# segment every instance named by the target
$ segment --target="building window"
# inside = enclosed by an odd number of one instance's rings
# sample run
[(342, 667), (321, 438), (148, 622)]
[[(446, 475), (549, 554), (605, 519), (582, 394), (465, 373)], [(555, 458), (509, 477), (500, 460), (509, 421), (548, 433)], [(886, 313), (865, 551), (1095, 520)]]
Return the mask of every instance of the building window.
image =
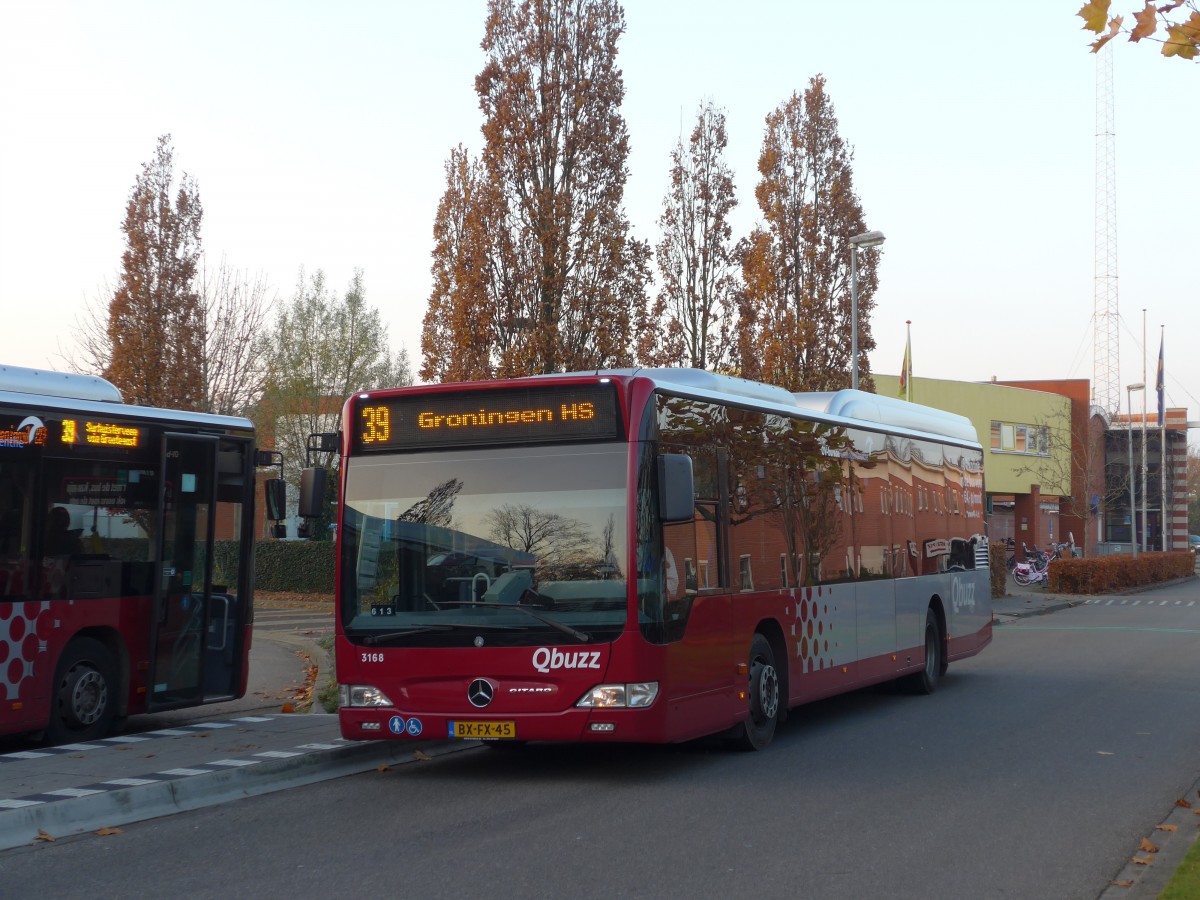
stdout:
[(991, 421), (991, 451), (999, 453), (1008, 453), (1046, 457), (1050, 455), (1049, 448), (1049, 426), (1042, 426)]
[(743, 591), (753, 591), (753, 581), (751, 561), (751, 557), (748, 553), (740, 556), (740, 589)]

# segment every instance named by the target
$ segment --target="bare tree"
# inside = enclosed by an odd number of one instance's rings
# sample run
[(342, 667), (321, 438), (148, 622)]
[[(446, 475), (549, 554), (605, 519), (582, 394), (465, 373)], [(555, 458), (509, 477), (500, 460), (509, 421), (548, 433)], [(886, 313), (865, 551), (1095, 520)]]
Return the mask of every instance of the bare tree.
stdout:
[(417, 523), (444, 527), (449, 527), (452, 521), (454, 506), (464, 484), (459, 478), (451, 478), (435, 486), (426, 496), (411, 506), (397, 517), (397, 521)]
[(203, 261), (200, 279), (204, 310), (204, 408), (209, 412), (227, 415), (244, 415), (262, 398), (267, 372), (264, 333), (275, 301), (264, 275), (252, 276), (234, 269), (223, 259), (213, 270)]
[(583, 523), (557, 513), (547, 512), (526, 504), (506, 504), (488, 513), (485, 519), (492, 539), (513, 549), (535, 555), (542, 562), (555, 564), (577, 562), (587, 555), (592, 546), (586, 527)]

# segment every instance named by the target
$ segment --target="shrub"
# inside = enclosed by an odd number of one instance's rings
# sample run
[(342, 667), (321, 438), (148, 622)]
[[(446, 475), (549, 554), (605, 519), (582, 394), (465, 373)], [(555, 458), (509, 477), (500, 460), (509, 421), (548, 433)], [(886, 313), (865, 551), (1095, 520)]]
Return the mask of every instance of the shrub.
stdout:
[[(255, 543), (255, 589), (263, 591), (281, 591), (330, 594), (334, 592), (335, 544), (329, 541), (320, 542), (268, 540)], [(217, 541), (214, 554), (214, 583), (236, 586), (238, 574), (238, 543), (234, 541)]]
[(307, 593), (334, 593), (336, 543), (328, 541), (258, 541), (255, 550), (255, 589), (267, 591), (293, 591)]
[(1106, 593), (1191, 576), (1194, 568), (1194, 556), (1190, 551), (1165, 553), (1157, 552), (1140, 554), (1136, 559), (1131, 555), (1102, 556), (1083, 559), (1061, 559), (1051, 563), (1049, 573), (1049, 589), (1066, 593), (1085, 594)]

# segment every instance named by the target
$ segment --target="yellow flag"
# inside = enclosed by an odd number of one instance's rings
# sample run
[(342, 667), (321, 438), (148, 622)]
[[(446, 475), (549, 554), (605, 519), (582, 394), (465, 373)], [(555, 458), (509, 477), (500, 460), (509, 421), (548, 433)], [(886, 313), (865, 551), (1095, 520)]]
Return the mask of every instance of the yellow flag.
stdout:
[(906, 345), (900, 378), (899, 379), (899, 397), (902, 399), (909, 399), (908, 395), (910, 390), (911, 368), (911, 334), (906, 338)]

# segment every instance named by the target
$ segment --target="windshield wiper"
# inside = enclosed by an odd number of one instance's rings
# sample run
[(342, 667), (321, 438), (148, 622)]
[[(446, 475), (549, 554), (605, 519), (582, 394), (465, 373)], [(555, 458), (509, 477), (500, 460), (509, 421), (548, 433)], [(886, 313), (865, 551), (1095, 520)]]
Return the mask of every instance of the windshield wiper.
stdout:
[(581, 643), (590, 643), (591, 635), (554, 619), (541, 615), (528, 607), (517, 604), (467, 600), (469, 601), (440, 601), (441, 605), (475, 607), (518, 611), (574, 638)]
[(362, 638), (363, 644), (372, 645), (415, 634), (434, 632), (444, 632), (456, 630), (490, 631), (508, 631), (519, 630), (523, 626), (486, 623), (440, 623), (414, 627), (380, 634), (371, 634)]
[(453, 626), (447, 625), (427, 625), (380, 634), (372, 634), (363, 638), (363, 644), (371, 645), (414, 634), (432, 632), (440, 632), (452, 630)]

